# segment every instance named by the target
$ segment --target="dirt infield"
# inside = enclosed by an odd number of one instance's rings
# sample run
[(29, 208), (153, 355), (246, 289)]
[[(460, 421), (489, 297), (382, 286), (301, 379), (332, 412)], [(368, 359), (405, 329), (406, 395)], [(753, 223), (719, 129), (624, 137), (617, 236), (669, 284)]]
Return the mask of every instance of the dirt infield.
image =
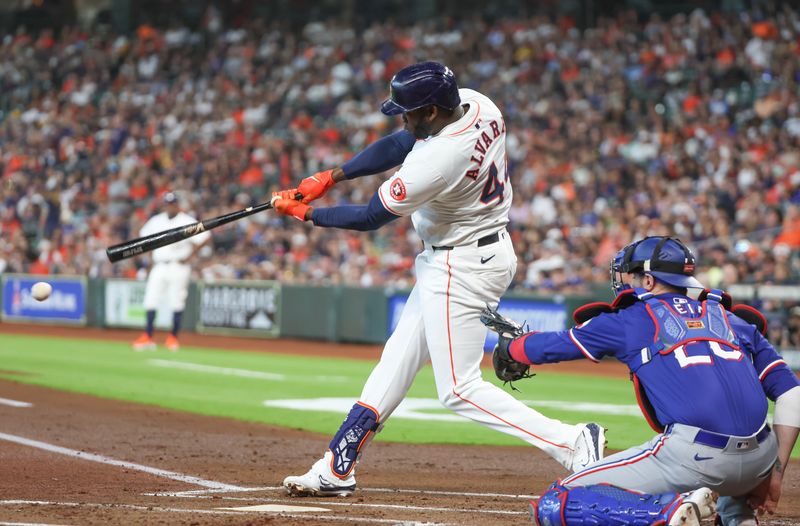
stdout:
[[(534, 448), (514, 447), (406, 445), (375, 442), (358, 470), (359, 491), (349, 499), (291, 499), (279, 487), (284, 475), (304, 472), (324, 449), (330, 437), (294, 430), (175, 412), (154, 407), (101, 399), (0, 380), (0, 398), (24, 402), (33, 406), (17, 407), (0, 403), (0, 522), (70, 525), (87, 524), (276, 524), (413, 524), (422, 522), (441, 524), (528, 524), (526, 509), (528, 500), (565, 472), (556, 463)], [(795, 461), (790, 465), (780, 515), (761, 524), (785, 525), (800, 524), (800, 465)], [(325, 510), (276, 512), (225, 509), (267, 505), (307, 506)], [(285, 352), (286, 342), (258, 342), (253, 345), (263, 352), (273, 345)], [(313, 353), (335, 353), (335, 346), (311, 344)], [(378, 348), (356, 349), (370, 359), (377, 355)], [(242, 341), (225, 338), (224, 348), (239, 347)], [(114, 336), (129, 339), (133, 333), (123, 332)], [(204, 336), (204, 346), (218, 346)], [(112, 336), (106, 330), (97, 337)]]

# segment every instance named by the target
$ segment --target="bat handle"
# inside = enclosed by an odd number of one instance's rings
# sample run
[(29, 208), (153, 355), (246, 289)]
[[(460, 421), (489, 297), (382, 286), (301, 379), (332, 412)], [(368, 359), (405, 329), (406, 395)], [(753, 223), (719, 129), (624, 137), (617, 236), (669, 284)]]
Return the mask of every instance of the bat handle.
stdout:
[[(299, 192), (297, 192), (293, 197), (293, 199), (299, 201), (303, 199), (303, 195)], [(271, 198), (270, 203), (270, 207), (268, 208), (273, 208), (273, 205), (274, 201), (279, 197), (276, 195)]]

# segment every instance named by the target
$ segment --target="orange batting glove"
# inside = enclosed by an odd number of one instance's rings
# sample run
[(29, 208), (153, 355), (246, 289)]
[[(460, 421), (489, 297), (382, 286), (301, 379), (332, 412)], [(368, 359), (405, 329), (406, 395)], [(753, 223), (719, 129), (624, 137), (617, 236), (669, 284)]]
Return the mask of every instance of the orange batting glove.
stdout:
[(298, 195), (298, 189), (296, 188), (286, 190), (276, 191), (272, 193), (272, 198), (278, 197), (282, 199), (294, 200), (298, 200), (297, 193)]
[(333, 169), (319, 172), (302, 180), (297, 190), (302, 196), (302, 203), (308, 203), (323, 196), (335, 183), (332, 177)]
[[(271, 201), (274, 210), (281, 214), (294, 217), (301, 221), (305, 221), (310, 219), (313, 208), (306, 204), (296, 200), (283, 198), (279, 195), (274, 195)], [(275, 192), (275, 194), (279, 194), (282, 192)]]

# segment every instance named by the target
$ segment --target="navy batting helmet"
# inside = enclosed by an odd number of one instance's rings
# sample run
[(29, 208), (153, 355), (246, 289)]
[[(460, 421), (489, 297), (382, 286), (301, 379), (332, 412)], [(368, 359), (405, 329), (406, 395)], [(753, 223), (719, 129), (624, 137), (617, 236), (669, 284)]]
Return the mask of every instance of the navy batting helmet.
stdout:
[(448, 110), (453, 110), (460, 104), (460, 100), (455, 75), (448, 67), (436, 62), (423, 62), (403, 68), (395, 74), (390, 83), (390, 97), (382, 103), (381, 112), (387, 115), (396, 115), (412, 111), (430, 105), (435, 105)]
[(612, 287), (617, 294), (625, 288), (625, 284), (618, 281), (616, 273), (646, 273), (667, 284), (681, 288), (705, 288), (693, 275), (695, 270), (695, 258), (691, 251), (677, 238), (658, 236), (651, 236), (630, 244), (618, 253), (612, 262), (611, 268), (612, 278)]

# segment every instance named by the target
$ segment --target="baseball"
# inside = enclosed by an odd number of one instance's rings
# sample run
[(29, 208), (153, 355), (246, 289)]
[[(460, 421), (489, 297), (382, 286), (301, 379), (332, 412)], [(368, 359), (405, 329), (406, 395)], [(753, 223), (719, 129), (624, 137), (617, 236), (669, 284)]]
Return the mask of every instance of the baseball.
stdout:
[(52, 287), (49, 283), (43, 282), (38, 282), (33, 285), (31, 289), (33, 298), (39, 301), (43, 301), (47, 299), (50, 295), (52, 291)]

